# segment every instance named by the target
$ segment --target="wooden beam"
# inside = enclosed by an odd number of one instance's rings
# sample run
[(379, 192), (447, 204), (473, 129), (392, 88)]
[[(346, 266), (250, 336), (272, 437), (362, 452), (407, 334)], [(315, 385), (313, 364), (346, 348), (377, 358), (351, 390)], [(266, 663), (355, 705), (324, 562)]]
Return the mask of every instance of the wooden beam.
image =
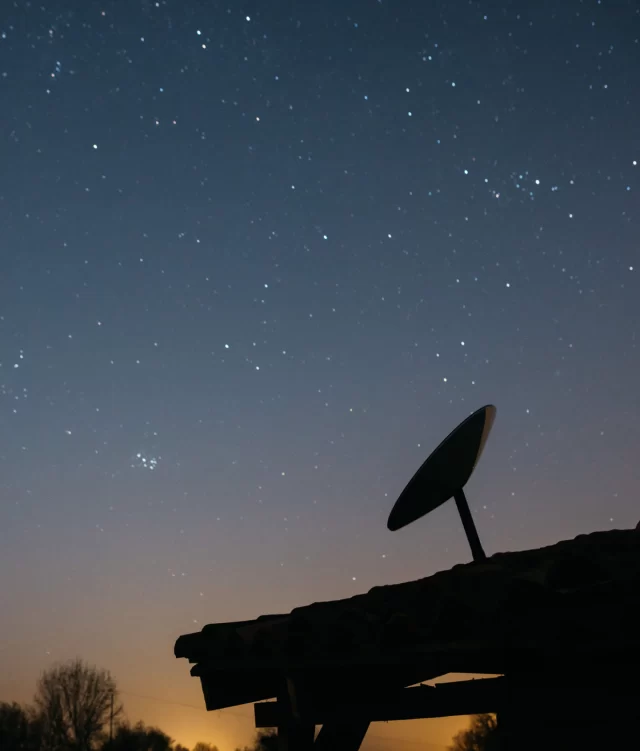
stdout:
[[(519, 717), (518, 724), (524, 721), (532, 706), (545, 706), (545, 724), (550, 727), (556, 724), (560, 727), (569, 718), (580, 717), (584, 725), (594, 722), (607, 724), (607, 717), (634, 716), (640, 701), (640, 686), (628, 680), (607, 682), (585, 678), (579, 683), (575, 681), (563, 683), (561, 676), (547, 676), (547, 683), (538, 682), (535, 675), (493, 678), (439, 684), (435, 687), (428, 686), (402, 689), (376, 697), (356, 696), (352, 701), (330, 702), (324, 697), (307, 703), (300, 722), (312, 725), (324, 725), (332, 722), (337, 718), (349, 718), (349, 723), (356, 722), (392, 721), (489, 713), (497, 713), (504, 719)], [(276, 727), (282, 722), (283, 704), (278, 701), (254, 704), (256, 727)]]
[[(359, 702), (357, 698), (352, 702), (340, 705), (340, 714), (351, 718), (358, 718), (366, 722), (403, 720), (496, 712), (502, 703), (506, 687), (504, 677), (440, 684), (436, 687), (424, 686), (402, 689), (382, 695), (378, 698)], [(279, 701), (254, 704), (255, 724), (257, 728), (278, 726), (281, 720), (283, 707)], [(324, 700), (311, 702), (304, 719), (316, 725), (323, 725), (335, 715), (337, 707)]]
[(369, 725), (369, 721), (357, 718), (348, 719), (341, 715), (328, 720), (321, 729), (316, 739), (313, 749), (315, 751), (358, 751), (367, 732)]
[(302, 724), (294, 720), (290, 721), (278, 726), (278, 751), (313, 751), (315, 728), (313, 724)]
[(315, 728), (314, 724), (301, 716), (298, 706), (299, 681), (293, 676), (287, 676), (280, 684), (278, 702), (280, 709), (278, 725), (278, 751), (313, 751)]

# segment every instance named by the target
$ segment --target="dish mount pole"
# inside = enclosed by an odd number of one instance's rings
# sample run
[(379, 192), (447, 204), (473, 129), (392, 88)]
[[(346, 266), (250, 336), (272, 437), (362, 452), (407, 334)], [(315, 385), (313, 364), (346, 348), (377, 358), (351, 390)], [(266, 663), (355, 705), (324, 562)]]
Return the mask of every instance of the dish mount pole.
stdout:
[(472, 554), (474, 561), (482, 561), (486, 560), (486, 555), (481, 544), (475, 524), (472, 517), (466, 497), (462, 488), (454, 491), (454, 498)]

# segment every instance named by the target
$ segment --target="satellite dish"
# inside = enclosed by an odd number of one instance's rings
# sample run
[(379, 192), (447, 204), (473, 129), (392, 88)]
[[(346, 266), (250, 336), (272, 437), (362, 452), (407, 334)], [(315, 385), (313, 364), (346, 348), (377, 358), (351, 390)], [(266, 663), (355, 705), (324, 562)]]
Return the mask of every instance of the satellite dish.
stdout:
[(456, 503), (474, 560), (484, 560), (486, 556), (479, 539), (463, 489), (470, 477), (481, 455), (496, 415), (496, 408), (492, 405), (486, 405), (472, 414), (462, 422), (446, 437), (421, 466), (406, 486), (396, 502), (389, 516), (387, 526), (390, 531), (398, 530), (432, 511), (453, 497)]

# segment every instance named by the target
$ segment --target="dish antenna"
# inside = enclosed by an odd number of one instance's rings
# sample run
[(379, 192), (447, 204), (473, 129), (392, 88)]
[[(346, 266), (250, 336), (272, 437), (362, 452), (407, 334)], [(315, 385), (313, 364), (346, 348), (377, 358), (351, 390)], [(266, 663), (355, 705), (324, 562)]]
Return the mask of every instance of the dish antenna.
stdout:
[(456, 505), (475, 561), (486, 559), (463, 489), (470, 477), (481, 455), (496, 415), (496, 408), (492, 405), (486, 405), (476, 411), (457, 426), (435, 449), (410, 480), (397, 500), (388, 518), (387, 526), (389, 530), (396, 531), (432, 511), (453, 497)]

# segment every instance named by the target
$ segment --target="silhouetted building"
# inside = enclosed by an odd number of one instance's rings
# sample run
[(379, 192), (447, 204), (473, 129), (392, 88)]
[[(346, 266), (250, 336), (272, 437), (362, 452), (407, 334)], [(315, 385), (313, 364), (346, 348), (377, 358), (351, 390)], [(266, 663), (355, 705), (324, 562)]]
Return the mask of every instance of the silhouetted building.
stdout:
[[(632, 748), (636, 738), (635, 719), (640, 691), (637, 685), (640, 651), (640, 529), (595, 532), (540, 549), (496, 554), (485, 560), (457, 566), (419, 581), (376, 587), (363, 595), (296, 608), (290, 614), (260, 616), (257, 620), (207, 625), (198, 633), (181, 636), (175, 644), (175, 655), (195, 663), (190, 673), (201, 680), (206, 706), (210, 710), (276, 698), (276, 702), (256, 705), (256, 726), (278, 726), (283, 748), (295, 751), (310, 748), (355, 751), (371, 721), (497, 712), (504, 748), (522, 751), (581, 749)], [(416, 688), (406, 687), (452, 672), (493, 674), (502, 677)], [(323, 726), (313, 747), (314, 725)]]

